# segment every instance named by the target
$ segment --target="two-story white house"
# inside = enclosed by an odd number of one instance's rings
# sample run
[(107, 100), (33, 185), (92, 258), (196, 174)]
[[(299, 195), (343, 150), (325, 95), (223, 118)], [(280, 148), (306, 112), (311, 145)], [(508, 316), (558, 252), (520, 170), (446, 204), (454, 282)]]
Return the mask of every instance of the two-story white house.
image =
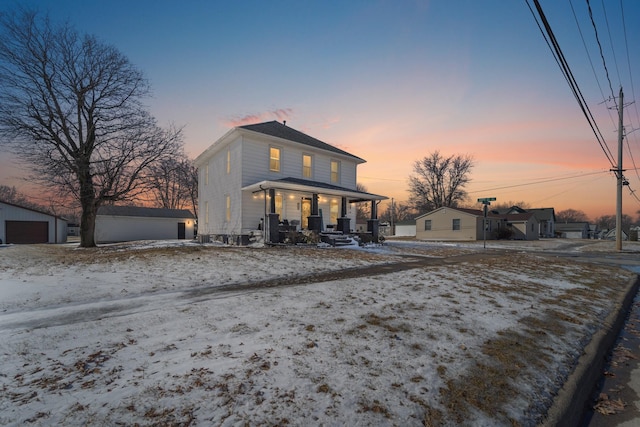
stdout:
[(376, 240), (378, 236), (377, 203), (387, 197), (356, 191), (357, 166), (365, 161), (358, 157), (276, 121), (271, 121), (233, 128), (196, 158), (195, 163), (199, 173), (198, 194), (199, 200), (198, 233), (224, 239), (233, 238), (240, 242), (257, 230), (264, 230), (266, 242), (277, 243), (282, 225), (287, 224), (289, 229), (323, 231), (327, 229), (349, 233), (355, 228), (356, 207), (354, 203), (367, 201), (371, 203), (371, 218), (368, 222), (368, 230)]

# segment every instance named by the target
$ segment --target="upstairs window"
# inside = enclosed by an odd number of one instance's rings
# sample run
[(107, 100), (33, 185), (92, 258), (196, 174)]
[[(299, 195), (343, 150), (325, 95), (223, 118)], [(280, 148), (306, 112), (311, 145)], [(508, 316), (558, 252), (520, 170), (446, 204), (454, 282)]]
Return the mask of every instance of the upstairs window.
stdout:
[(280, 162), (281, 156), (281, 152), (280, 148), (270, 147), (270, 171), (279, 172), (281, 167)]
[(340, 181), (340, 162), (332, 159), (331, 164), (331, 182), (334, 183), (339, 183)]
[(312, 159), (311, 155), (309, 155), (303, 154), (303, 159), (302, 157), (303, 162), (302, 171), (303, 178), (312, 178)]
[(230, 174), (231, 168), (231, 157), (230, 150), (227, 150), (226, 168), (226, 173), (229, 174)]
[(452, 230), (460, 230), (460, 219), (453, 219), (452, 222)]

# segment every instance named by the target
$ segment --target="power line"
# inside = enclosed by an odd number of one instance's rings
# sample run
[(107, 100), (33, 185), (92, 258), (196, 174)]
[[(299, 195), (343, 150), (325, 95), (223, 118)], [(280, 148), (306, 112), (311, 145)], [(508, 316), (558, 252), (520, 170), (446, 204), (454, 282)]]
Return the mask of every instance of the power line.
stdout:
[[(607, 97), (605, 96), (597, 74), (590, 54), (578, 20), (574, 9), (572, 0), (569, 0), (569, 2), (575, 22), (583, 44), (589, 62), (602, 98), (606, 103)], [(615, 128), (616, 124), (614, 119), (609, 108), (607, 111), (613, 126)]]
[(611, 36), (611, 31), (606, 11), (605, 5), (603, 0), (601, 0), (601, 3), (605, 20), (606, 28), (607, 26), (607, 31), (611, 48), (611, 50), (618, 79), (621, 83), (622, 80), (620, 76), (620, 73), (613, 43), (613, 40)]
[(598, 171), (586, 173), (570, 176), (559, 178), (540, 179), (540, 180), (533, 182), (496, 187), (478, 190), (470, 193), (471, 194), (499, 190), (528, 186), (546, 183), (578, 178), (599, 174), (607, 174), (611, 172), (603, 170), (602, 171)]
[(604, 56), (602, 46), (598, 34), (597, 28), (594, 20), (590, 2), (591, 1), (587, 0), (586, 1), (588, 8), (589, 15), (594, 32), (598, 47), (599, 47), (599, 51), (604, 68), (606, 76), (607, 81), (608, 81), (611, 92), (612, 98), (617, 109), (618, 107), (616, 99), (610, 78), (608, 70)]
[[(600, 146), (612, 167), (615, 167), (615, 162), (611, 153), (584, 98), (563, 53), (547, 19), (540, 5), (538, 0), (533, 0), (537, 11), (545, 30), (543, 31), (539, 21), (529, 3), (529, 0), (525, 0), (536, 22), (552, 52), (556, 61), (559, 65), (564, 76), (569, 85), (572, 92), (591, 128)], [(544, 32), (549, 36), (548, 40)]]

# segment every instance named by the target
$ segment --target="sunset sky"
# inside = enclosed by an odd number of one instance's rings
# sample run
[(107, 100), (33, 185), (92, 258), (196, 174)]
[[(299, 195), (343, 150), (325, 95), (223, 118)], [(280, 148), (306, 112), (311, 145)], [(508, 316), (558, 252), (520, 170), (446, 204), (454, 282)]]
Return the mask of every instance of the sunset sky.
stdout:
[[(359, 181), (370, 191), (403, 202), (409, 198), (407, 182), (414, 162), (438, 149), (443, 155), (468, 154), (476, 160), (468, 190), (472, 207), (479, 197), (496, 197), (498, 202), (525, 202), (534, 207), (553, 207), (558, 211), (570, 208), (584, 211), (591, 218), (616, 212), (616, 181), (610, 163), (596, 139), (548, 47), (525, 0), (341, 1), (300, 1), (54, 0), (0, 0), (0, 10), (9, 10), (18, 3), (34, 6), (57, 20), (67, 20), (80, 31), (90, 33), (119, 49), (147, 75), (154, 92), (147, 105), (162, 125), (185, 125), (185, 147), (193, 158), (234, 126), (270, 120), (287, 121), (287, 125), (368, 160), (358, 168)], [(608, 73), (607, 77), (585, 0), (539, 0), (608, 147), (617, 162), (617, 112), (612, 101), (603, 102), (624, 87), (626, 140), (623, 165), (630, 184), (623, 192), (623, 212), (636, 218), (640, 203), (628, 190), (640, 191), (640, 174), (634, 167), (640, 163), (640, 130), (640, 106), (630, 103), (640, 96), (640, 0), (591, 1), (592, 12)], [(19, 174), (3, 152), (0, 162), (0, 184), (25, 186), (14, 178)]]

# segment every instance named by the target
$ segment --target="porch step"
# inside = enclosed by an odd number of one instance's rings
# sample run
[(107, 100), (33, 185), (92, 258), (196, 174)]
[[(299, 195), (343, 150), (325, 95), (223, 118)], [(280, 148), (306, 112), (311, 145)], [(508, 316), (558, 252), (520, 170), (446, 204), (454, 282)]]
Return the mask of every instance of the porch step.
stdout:
[(322, 242), (329, 244), (332, 246), (338, 246), (359, 245), (351, 236), (345, 235), (340, 232), (330, 232), (328, 233), (324, 232), (319, 234)]

